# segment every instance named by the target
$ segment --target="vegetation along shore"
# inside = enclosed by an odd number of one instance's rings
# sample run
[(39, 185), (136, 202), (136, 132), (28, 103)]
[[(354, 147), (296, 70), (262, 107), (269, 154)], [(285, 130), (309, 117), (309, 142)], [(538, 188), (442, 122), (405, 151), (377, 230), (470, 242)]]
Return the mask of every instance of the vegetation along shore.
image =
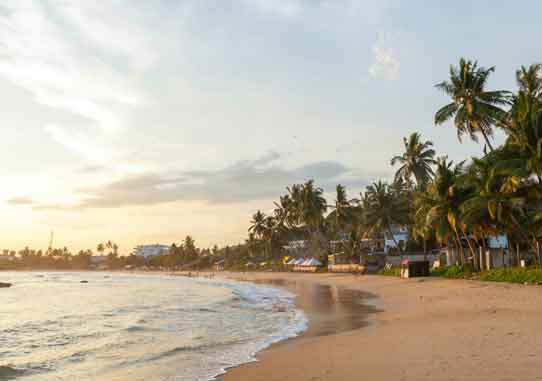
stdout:
[[(119, 247), (110, 241), (97, 245), (96, 251), (103, 259), (99, 264), (92, 250), (84, 250), (74, 255), (66, 248), (60, 249), (49, 248), (43, 251), (26, 248), (20, 251), (4, 250), (0, 269), (113, 269), (136, 268), (175, 270), (200, 270), (219, 264), (221, 268), (236, 270), (259, 269), (286, 269), (287, 259), (303, 254), (318, 259), (324, 268), (332, 251), (341, 252), (347, 262), (366, 262), (371, 254), (381, 249), (377, 244), (386, 240), (393, 242), (386, 249), (388, 254), (427, 253), (453, 249), (455, 256), (449, 266), (460, 266), (454, 270), (439, 270), (436, 275), (468, 277), (485, 268), (480, 252), (485, 251), (490, 237), (505, 237), (507, 252), (506, 266), (540, 266), (540, 241), (542, 237), (542, 97), (541, 65), (537, 64), (519, 68), (515, 74), (518, 88), (513, 91), (490, 89), (488, 82), (495, 68), (482, 67), (475, 61), (460, 59), (459, 64), (451, 66), (448, 79), (436, 85), (436, 89), (448, 95), (452, 101), (436, 111), (434, 121), (436, 125), (447, 124), (456, 129), (459, 141), (466, 138), (481, 143), (480, 155), (456, 163), (448, 159), (445, 153), (438, 153), (433, 144), (416, 132), (404, 138), (404, 151), (391, 158), (390, 164), (397, 170), (392, 181), (378, 180), (369, 185), (355, 199), (349, 196), (344, 186), (336, 185), (334, 201), (329, 203), (322, 188), (313, 179), (286, 187), (286, 193), (275, 202), (271, 212), (256, 211), (251, 219), (247, 240), (243, 243), (224, 247), (198, 248), (190, 235), (166, 251), (150, 258), (133, 255), (119, 255)], [(515, 272), (508, 270), (496, 275), (481, 275), (480, 279), (541, 282), (540, 271), (523, 270)], [(492, 138), (496, 129), (505, 134), (505, 140), (499, 146)], [(398, 240), (395, 230), (404, 229), (406, 239)], [(388, 268), (388, 274), (396, 271)]]

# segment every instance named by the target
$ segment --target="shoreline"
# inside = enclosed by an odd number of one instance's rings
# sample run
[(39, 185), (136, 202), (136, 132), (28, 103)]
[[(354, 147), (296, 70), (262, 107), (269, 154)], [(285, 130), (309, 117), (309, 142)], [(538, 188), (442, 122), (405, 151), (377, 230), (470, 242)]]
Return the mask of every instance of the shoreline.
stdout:
[(538, 354), (538, 343), (542, 341), (542, 334), (538, 328), (542, 312), (542, 295), (536, 287), (509, 284), (432, 278), (403, 279), (366, 275), (361, 277), (344, 274), (241, 273), (220, 273), (229, 279), (274, 285), (278, 281), (310, 287), (322, 285), (367, 293), (377, 297), (369, 300), (375, 311), (366, 315), (371, 324), (321, 335), (302, 335), (273, 345), (256, 355), (258, 361), (229, 369), (216, 380), (225, 381), (323, 380), (336, 381), (364, 378), (372, 380), (516, 380), (540, 380), (538, 369), (542, 355)]

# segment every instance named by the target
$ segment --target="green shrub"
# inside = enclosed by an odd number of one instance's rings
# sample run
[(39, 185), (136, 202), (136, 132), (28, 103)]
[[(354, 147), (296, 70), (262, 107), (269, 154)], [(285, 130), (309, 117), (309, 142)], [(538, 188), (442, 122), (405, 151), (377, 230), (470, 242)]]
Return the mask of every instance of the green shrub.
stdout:
[(390, 268), (385, 268), (379, 271), (378, 273), (379, 275), (390, 276), (400, 277), (401, 273), (401, 268), (399, 267), (388, 267)]
[(499, 268), (474, 274), (470, 266), (465, 265), (463, 266), (450, 266), (433, 269), (431, 273), (434, 276), (456, 279), (460, 278), (467, 279), (478, 279), (484, 281), (489, 281), (515, 283), (523, 283), (542, 284), (542, 268), (538, 267), (533, 267), (523, 268), (519, 267)]
[(436, 276), (454, 279), (467, 278), (471, 278), (473, 274), (472, 275), (472, 270), (470, 266), (466, 265), (460, 266), (449, 266), (439, 267), (431, 271), (431, 275)]
[(506, 282), (513, 283), (542, 283), (542, 268), (538, 267), (520, 268), (522, 267), (513, 267), (509, 268), (504, 268), (494, 269), (484, 272), (480, 274), (480, 279), (486, 281)]

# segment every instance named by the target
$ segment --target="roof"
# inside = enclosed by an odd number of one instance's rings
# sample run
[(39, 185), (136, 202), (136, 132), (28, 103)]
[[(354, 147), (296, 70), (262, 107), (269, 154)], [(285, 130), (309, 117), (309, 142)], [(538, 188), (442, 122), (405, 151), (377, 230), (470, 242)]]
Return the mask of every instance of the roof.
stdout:
[(310, 258), (301, 264), (303, 266), (320, 266), (323, 264), (320, 261), (314, 258)]

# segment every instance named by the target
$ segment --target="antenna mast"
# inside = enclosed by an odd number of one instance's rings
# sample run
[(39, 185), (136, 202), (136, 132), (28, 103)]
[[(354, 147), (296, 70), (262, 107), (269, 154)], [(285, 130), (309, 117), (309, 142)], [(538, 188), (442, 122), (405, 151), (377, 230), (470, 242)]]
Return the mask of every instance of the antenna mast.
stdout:
[(50, 237), (48, 249), (48, 254), (52, 254), (51, 253), (53, 249), (54, 236), (54, 232), (55, 231), (51, 230), (50, 235)]

